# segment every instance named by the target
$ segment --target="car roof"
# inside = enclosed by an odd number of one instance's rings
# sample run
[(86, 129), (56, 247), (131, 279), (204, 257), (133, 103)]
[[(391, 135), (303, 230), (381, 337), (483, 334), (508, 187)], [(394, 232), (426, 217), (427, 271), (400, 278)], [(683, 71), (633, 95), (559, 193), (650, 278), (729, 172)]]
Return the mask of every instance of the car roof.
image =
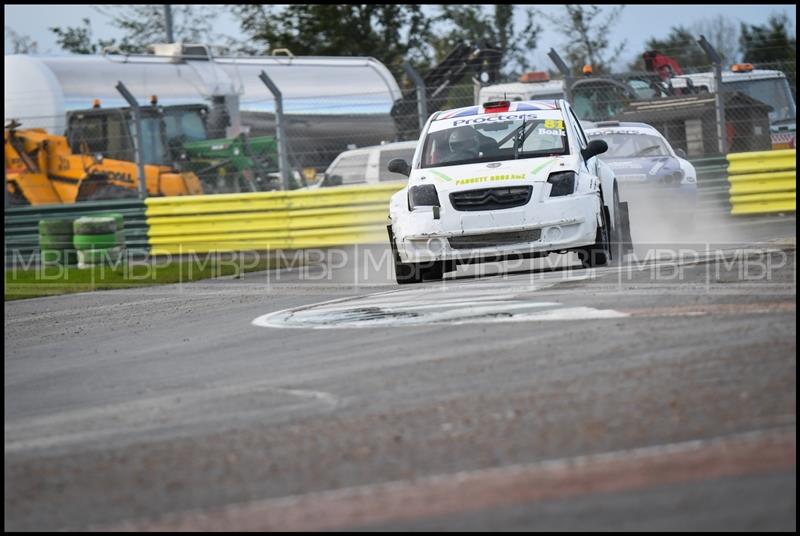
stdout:
[(592, 122), (582, 121), (581, 124), (585, 130), (609, 129), (622, 128), (642, 128), (654, 130), (658, 132), (652, 125), (640, 122), (624, 122), (612, 121)]
[[(559, 100), (548, 99), (550, 100), (537, 100), (509, 101), (509, 112), (519, 111), (554, 110), (560, 110)], [(433, 117), (434, 121), (458, 117), (462, 117), (485, 114), (485, 104), (439, 111)]]
[(646, 131), (647, 133), (660, 138), (669, 143), (660, 131), (651, 125), (638, 122), (613, 122), (615, 124), (610, 124), (611, 122), (599, 122), (590, 127), (589, 127), (584, 124), (582, 125), (587, 136), (591, 133), (602, 131), (602, 132), (629, 131), (635, 129), (642, 131)]
[[(735, 72), (728, 70), (721, 71), (723, 82), (731, 82), (743, 80), (757, 80), (766, 79), (787, 78), (783, 72), (775, 70), (753, 69), (754, 70), (743, 72)], [(703, 72), (701, 73), (692, 73), (675, 76), (677, 78), (690, 78), (694, 81), (698, 80), (703, 81), (714, 79), (714, 72)]]
[(558, 79), (541, 82), (514, 82), (482, 87), (480, 90), (480, 97), (482, 101), (487, 99), (490, 94), (492, 97), (506, 93), (515, 96), (529, 94), (555, 94), (553, 93), (563, 94), (565, 84), (563, 79)]

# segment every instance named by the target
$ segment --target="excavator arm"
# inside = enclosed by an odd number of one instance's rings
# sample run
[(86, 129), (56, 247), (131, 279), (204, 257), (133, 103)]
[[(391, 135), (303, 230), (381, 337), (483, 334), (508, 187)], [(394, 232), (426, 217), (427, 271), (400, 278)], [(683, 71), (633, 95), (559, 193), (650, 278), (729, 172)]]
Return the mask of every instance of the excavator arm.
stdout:
[(62, 202), (61, 197), (54, 187), (47, 174), (46, 133), (40, 130), (22, 131), (30, 135), (18, 134), (17, 127), (21, 126), (15, 120), (5, 127), (4, 138), (4, 150), (6, 187), (11, 203), (19, 205), (53, 204)]
[[(426, 87), (427, 111), (432, 114), (446, 107), (453, 107), (448, 101), (453, 87), (459, 84), (469, 83), (471, 76), (483, 72), (487, 73), (489, 78), (486, 82), (493, 83), (498, 79), (502, 52), (495, 47), (481, 43), (473, 45), (461, 42), (440, 62), (426, 73), (423, 78)], [(404, 139), (413, 139), (419, 132), (419, 122), (417, 112), (417, 103), (416, 88), (411, 88), (403, 93), (403, 97), (395, 102), (391, 111), (399, 136)]]

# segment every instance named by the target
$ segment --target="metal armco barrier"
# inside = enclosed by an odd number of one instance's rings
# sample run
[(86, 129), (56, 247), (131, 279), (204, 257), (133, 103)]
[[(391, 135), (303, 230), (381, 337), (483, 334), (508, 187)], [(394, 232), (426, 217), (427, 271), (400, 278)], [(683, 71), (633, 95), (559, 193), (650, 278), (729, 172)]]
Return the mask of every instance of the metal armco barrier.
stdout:
[(38, 256), (39, 250), (38, 222), (42, 219), (53, 218), (74, 218), (111, 212), (122, 214), (124, 219), (124, 233), (128, 250), (135, 253), (143, 253), (148, 250), (147, 233), (147, 225), (145, 215), (145, 204), (139, 199), (134, 200), (117, 200), (86, 202), (67, 204), (14, 207), (6, 208), (4, 213), (5, 239), (5, 254), (6, 262), (16, 259), (25, 263), (33, 254)]
[(396, 182), (379, 185), (335, 187), (312, 190), (174, 197), (168, 198), (150, 198), (145, 201), (151, 251), (153, 255), (256, 250), (294, 249), (384, 242), (386, 238), (385, 223), (387, 219), (389, 197), (405, 185)]
[(731, 214), (736, 215), (763, 214), (796, 211), (796, 149), (728, 154), (730, 191)]
[(705, 213), (730, 213), (728, 170), (728, 162), (725, 156), (721, 155), (691, 160), (697, 172), (698, 196), (698, 212)]

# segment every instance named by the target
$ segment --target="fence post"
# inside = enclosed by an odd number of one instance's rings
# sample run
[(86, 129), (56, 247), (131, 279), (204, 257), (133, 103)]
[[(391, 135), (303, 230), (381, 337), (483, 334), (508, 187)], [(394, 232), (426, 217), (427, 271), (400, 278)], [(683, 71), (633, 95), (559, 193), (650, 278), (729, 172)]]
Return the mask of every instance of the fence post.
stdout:
[(724, 155), (728, 153), (727, 142), (726, 120), (724, 106), (724, 90), (722, 80), (722, 60), (718, 53), (702, 34), (698, 42), (701, 47), (713, 65), (716, 90), (715, 91), (715, 104), (717, 125), (718, 145), (719, 152)]
[(174, 43), (173, 28), (173, 20), (172, 16), (171, 5), (167, 4), (164, 7), (165, 21), (166, 33), (167, 43)]
[(425, 84), (423, 79), (416, 70), (412, 66), (407, 60), (403, 64), (403, 68), (414, 84), (416, 89), (418, 114), (420, 132), (423, 129), (428, 116), (427, 109), (427, 94)]
[(566, 101), (572, 104), (571, 92), (572, 80), (571, 72), (568, 67), (557, 52), (552, 47), (548, 53), (548, 55), (551, 60), (564, 77), (564, 83), (565, 87), (564, 92)]
[(145, 199), (147, 195), (143, 140), (142, 136), (140, 108), (137, 101), (122, 82), (118, 81), (116, 88), (129, 104), (132, 110), (135, 130), (135, 136), (134, 140), (135, 146), (135, 157), (139, 176), (138, 185), (139, 195), (140, 199)]
[(278, 157), (279, 171), (283, 190), (289, 190), (289, 174), (287, 148), (285, 130), (283, 112), (282, 94), (277, 86), (269, 77), (263, 69), (259, 76), (260, 79), (271, 92), (275, 101), (276, 130)]
[(473, 88), (473, 103), (476, 105), (480, 104), (480, 91), (482, 87), (482, 83), (479, 78), (472, 76)]

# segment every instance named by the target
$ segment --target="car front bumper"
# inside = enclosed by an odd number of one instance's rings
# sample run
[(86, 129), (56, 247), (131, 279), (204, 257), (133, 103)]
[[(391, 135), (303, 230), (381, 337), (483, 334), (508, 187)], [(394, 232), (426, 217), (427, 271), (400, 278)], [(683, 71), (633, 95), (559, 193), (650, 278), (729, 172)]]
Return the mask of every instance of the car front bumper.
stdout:
[(525, 206), (509, 209), (481, 211), (458, 211), (443, 205), (436, 220), (433, 207), (423, 207), (395, 216), (392, 226), (399, 255), (402, 261), (408, 263), (420, 263), (445, 260), (459, 260), (463, 261), (521, 255), (544, 254), (550, 252), (566, 250), (594, 244), (600, 212), (600, 202), (597, 194), (587, 194), (551, 198), (541, 202), (531, 201)]

